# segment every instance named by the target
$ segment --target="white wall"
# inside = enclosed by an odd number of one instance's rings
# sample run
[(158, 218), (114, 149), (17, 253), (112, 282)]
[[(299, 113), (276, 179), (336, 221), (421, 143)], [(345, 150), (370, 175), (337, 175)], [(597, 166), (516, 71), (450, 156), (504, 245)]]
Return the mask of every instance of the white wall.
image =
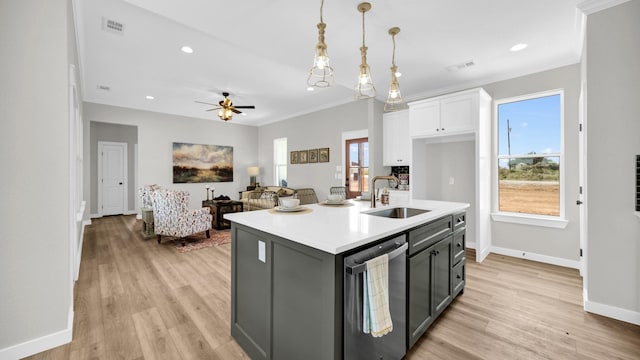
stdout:
[[(246, 172), (247, 167), (255, 164), (255, 159), (258, 152), (258, 127), (238, 125), (231, 122), (224, 122), (216, 118), (210, 120), (191, 118), (86, 102), (84, 106), (84, 120), (136, 126), (138, 130), (138, 185), (156, 184), (173, 189), (190, 191), (190, 208), (201, 207), (201, 201), (206, 199), (205, 184), (173, 184), (172, 169), (172, 142), (233, 146), (234, 158), (234, 182), (212, 183), (215, 190), (215, 196), (226, 195), (233, 199), (238, 199), (238, 192), (249, 184), (249, 177)], [(97, 187), (97, 180), (92, 177), (90, 187)]]
[[(467, 211), (467, 221), (466, 232), (468, 241), (475, 241), (476, 237), (476, 182), (475, 165), (476, 149), (475, 140), (440, 143), (424, 143), (424, 140), (413, 140), (415, 150), (419, 149), (420, 154), (413, 153), (414, 159), (422, 159), (421, 166), (413, 166), (411, 170), (422, 171), (420, 178), (424, 179), (426, 185), (418, 186), (411, 186), (415, 189), (422, 187), (418, 194), (423, 195), (421, 198), (433, 200), (451, 201), (469, 203), (470, 207)], [(452, 177), (454, 184), (449, 184)]]
[(330, 147), (330, 162), (326, 163), (298, 164), (288, 164), (288, 186), (294, 188), (314, 188), (320, 200), (325, 199), (331, 186), (344, 186), (344, 180), (335, 179), (336, 166), (344, 164), (341, 153), (342, 145), (342, 132), (368, 129), (370, 148), (375, 149), (370, 156), (370, 162), (378, 169), (382, 170), (381, 130), (382, 118), (382, 104), (372, 101), (356, 101), (343, 105), (260, 127), (259, 132), (259, 163), (261, 171), (259, 183), (270, 186), (273, 182), (273, 139), (287, 137), (288, 152), (326, 147)]
[(640, 1), (631, 1), (588, 16), (587, 21), (586, 70), (587, 92), (587, 197), (585, 202), (588, 206), (587, 231), (587, 283), (588, 295), (587, 310), (640, 323), (640, 218), (634, 215), (634, 194), (635, 184), (634, 163), (635, 155), (640, 153)]
[(69, 135), (69, 64), (78, 62), (73, 58), (75, 43), (70, 3), (66, 0), (11, 0), (0, 2), (0, 76), (2, 83), (0, 98), (1, 127), (0, 136), (0, 167), (2, 171), (0, 188), (0, 358), (13, 360), (70, 341), (73, 316), (71, 242), (71, 214), (69, 176), (70, 172)]
[(578, 151), (578, 102), (580, 91), (580, 65), (577, 64), (486, 85), (482, 86), (490, 95), (494, 101), (506, 98), (560, 88), (564, 89), (564, 159), (561, 170), (565, 177), (565, 189), (564, 193), (565, 209), (565, 216), (569, 224), (563, 229), (549, 228), (492, 221), (492, 246), (496, 247), (545, 256), (558, 263), (571, 263), (576, 264), (579, 259), (579, 210), (575, 203), (578, 198), (579, 186)]

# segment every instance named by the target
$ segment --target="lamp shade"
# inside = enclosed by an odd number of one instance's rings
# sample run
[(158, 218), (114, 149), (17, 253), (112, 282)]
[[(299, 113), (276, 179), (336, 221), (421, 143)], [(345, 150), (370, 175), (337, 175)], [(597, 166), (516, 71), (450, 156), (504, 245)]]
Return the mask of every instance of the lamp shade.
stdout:
[(252, 166), (247, 168), (247, 172), (249, 176), (257, 176), (260, 174), (259, 167), (255, 166)]

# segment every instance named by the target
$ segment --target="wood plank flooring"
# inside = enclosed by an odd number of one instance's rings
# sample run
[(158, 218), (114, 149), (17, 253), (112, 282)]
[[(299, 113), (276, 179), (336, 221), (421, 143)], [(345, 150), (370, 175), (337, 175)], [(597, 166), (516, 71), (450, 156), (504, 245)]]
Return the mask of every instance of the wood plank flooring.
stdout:
[[(230, 336), (230, 244), (180, 254), (171, 243), (158, 244), (154, 239), (144, 241), (140, 233), (141, 221), (132, 216), (113, 216), (96, 219), (86, 228), (80, 275), (76, 285), (74, 331), (72, 343), (33, 356), (28, 359), (245, 359), (249, 358)], [(492, 254), (481, 264), (475, 263), (473, 250), (467, 250), (467, 284), (465, 290), (432, 326), (405, 358), (410, 359), (586, 359), (640, 359), (640, 327), (584, 312), (582, 308), (582, 282), (577, 270), (570, 269)]]

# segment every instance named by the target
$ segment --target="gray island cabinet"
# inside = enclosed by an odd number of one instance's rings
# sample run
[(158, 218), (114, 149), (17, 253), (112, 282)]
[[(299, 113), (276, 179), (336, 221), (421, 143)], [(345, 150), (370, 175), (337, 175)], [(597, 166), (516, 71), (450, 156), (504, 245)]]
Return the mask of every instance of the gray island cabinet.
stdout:
[(427, 216), (421, 215), (406, 219), (389, 219), (368, 215), (369, 209), (363, 203), (341, 209), (312, 205), (305, 214), (276, 214), (268, 210), (224, 215), (232, 224), (231, 307), (231, 335), (252, 359), (344, 359), (344, 293), (345, 273), (343, 261), (347, 256), (394, 238), (404, 238), (408, 244), (406, 255), (406, 306), (406, 349), (410, 348), (424, 333), (432, 322), (464, 288), (464, 262), (465, 204), (428, 201), (412, 201), (411, 206), (431, 210)]

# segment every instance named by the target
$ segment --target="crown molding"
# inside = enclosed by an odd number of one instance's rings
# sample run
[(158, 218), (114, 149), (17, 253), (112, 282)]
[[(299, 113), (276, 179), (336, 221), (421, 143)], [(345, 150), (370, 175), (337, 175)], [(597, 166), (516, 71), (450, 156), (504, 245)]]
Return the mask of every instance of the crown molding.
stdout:
[(631, 0), (585, 0), (577, 5), (577, 8), (582, 11), (585, 15), (589, 15), (609, 8), (629, 1)]

